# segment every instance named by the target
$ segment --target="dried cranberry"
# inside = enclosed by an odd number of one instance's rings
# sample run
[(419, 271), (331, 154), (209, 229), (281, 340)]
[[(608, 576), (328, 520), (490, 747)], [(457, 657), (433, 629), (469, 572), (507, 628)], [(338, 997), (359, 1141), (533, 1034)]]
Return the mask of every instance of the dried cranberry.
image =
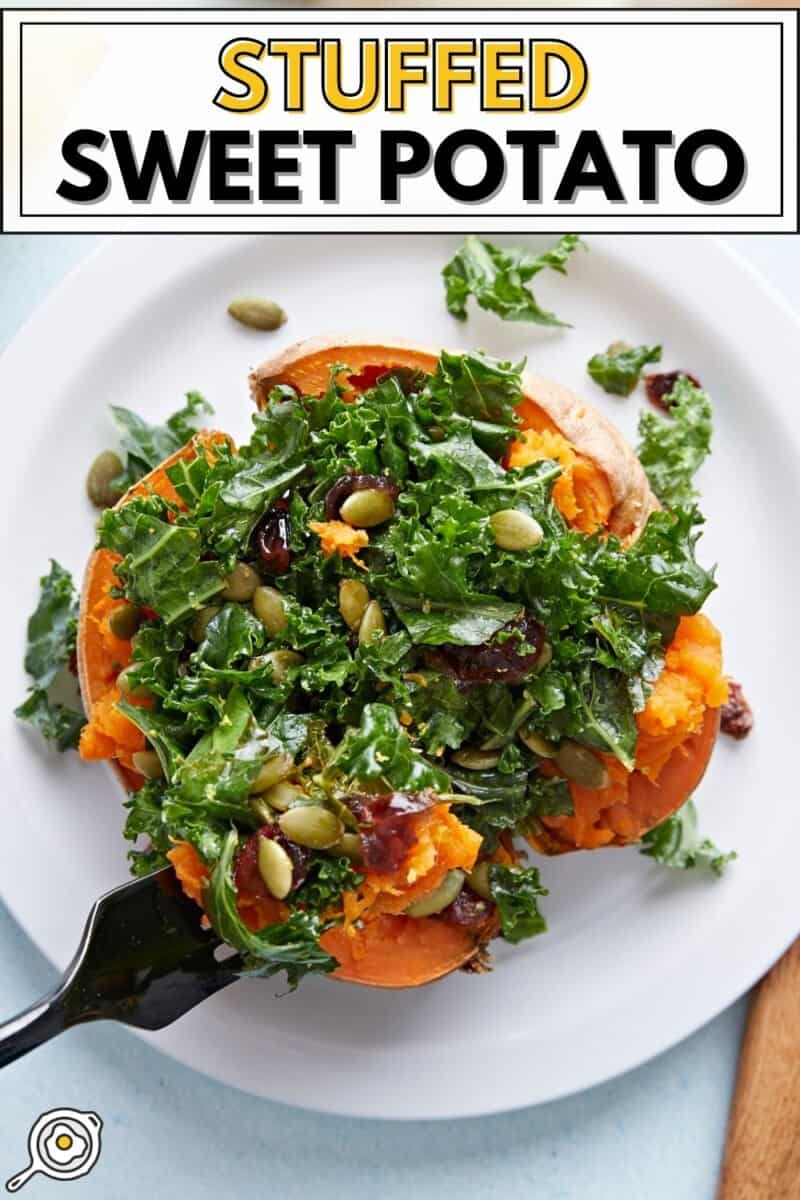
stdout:
[(740, 684), (732, 680), (729, 684), (729, 696), (728, 700), (721, 710), (721, 722), (720, 727), (722, 732), (739, 740), (747, 736), (753, 727), (754, 721), (752, 710)]
[(391, 480), (385, 476), (351, 474), (340, 477), (331, 487), (327, 493), (325, 500), (325, 509), (326, 517), (330, 520), (338, 520), (340, 516), (340, 509), (345, 500), (354, 492), (368, 489), (386, 491), (395, 499), (399, 494), (399, 487)]
[(386, 366), (376, 365), (368, 365), (363, 367), (360, 373), (349, 375), (346, 380), (356, 392), (362, 393), (374, 387), (381, 376), (385, 375), (387, 370)]
[(431, 790), (414, 793), (395, 792), (375, 795), (350, 795), (346, 801), (359, 822), (363, 862), (368, 869), (385, 874), (393, 873), (399, 869), (407, 857), (416, 837), (416, 820), (421, 813), (438, 803), (438, 798)]
[(429, 654), (429, 661), (437, 668), (456, 677), (460, 683), (470, 686), (483, 683), (500, 682), (514, 684), (522, 682), (535, 668), (545, 642), (545, 627), (534, 618), (527, 615), (505, 625), (499, 634), (486, 643), (477, 646), (441, 645)]
[(308, 873), (310, 855), (309, 851), (286, 839), (277, 825), (267, 824), (260, 828), (250, 836), (239, 854), (235, 869), (235, 884), (237, 892), (245, 895), (249, 898), (266, 900), (270, 898), (270, 894), (261, 876), (258, 866), (258, 846), (260, 838), (267, 838), (277, 841), (290, 857), (293, 867), (292, 890), (298, 888), (305, 880)]
[(495, 908), (494, 904), (477, 895), (466, 883), (452, 904), (442, 911), (441, 917), (453, 923), (466, 928), (476, 930), (481, 928), (485, 924)]
[(679, 370), (668, 372), (647, 374), (644, 379), (647, 397), (651, 403), (665, 411), (669, 411), (670, 406), (668, 398), (679, 378), (685, 376), (696, 387), (701, 387), (699, 380), (688, 372)]
[(283, 575), (289, 570), (291, 563), (291, 552), (289, 547), (290, 529), (290, 519), (288, 513), (281, 507), (276, 506), (265, 514), (256, 525), (253, 534), (253, 543), (263, 568), (273, 576)]

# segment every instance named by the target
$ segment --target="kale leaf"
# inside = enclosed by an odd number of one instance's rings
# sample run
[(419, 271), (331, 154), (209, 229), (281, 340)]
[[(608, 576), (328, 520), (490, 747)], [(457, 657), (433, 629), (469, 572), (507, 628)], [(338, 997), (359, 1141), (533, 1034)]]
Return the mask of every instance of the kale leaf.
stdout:
[(163, 809), (164, 785), (162, 781), (148, 781), (136, 792), (130, 793), (125, 805), (128, 812), (124, 833), (126, 839), (136, 842), (142, 835), (148, 839), (145, 848), (131, 849), (128, 854), (132, 874), (138, 876), (145, 875), (167, 865), (166, 853), (172, 845), (165, 825)]
[(536, 936), (546, 931), (547, 924), (538, 907), (538, 898), (549, 893), (540, 885), (539, 869), (511, 867), (494, 863), (489, 868), (490, 891), (499, 913), (503, 938), (515, 945), (525, 939)]
[[(77, 747), (84, 716), (79, 707), (73, 707), (72, 696), (75, 704), (79, 704), (73, 680), (69, 679), (67, 669), (74, 655), (77, 630), (78, 598), (70, 573), (52, 559), (49, 573), (40, 579), (40, 593), (37, 605), (27, 624), (27, 642), (24, 665), (30, 678), (29, 695), (15, 711), (16, 717), (30, 724), (60, 751)], [(54, 692), (69, 691), (70, 704), (55, 698)]]
[(706, 392), (697, 386), (685, 375), (680, 375), (665, 401), (669, 406), (669, 415), (662, 416), (654, 412), (644, 411), (640, 416), (638, 457), (648, 476), (652, 489), (661, 502), (670, 509), (689, 505), (697, 494), (692, 482), (695, 474), (710, 452), (712, 428), (712, 411), (711, 402)]
[(594, 354), (587, 364), (587, 371), (591, 378), (609, 394), (626, 397), (630, 395), (640, 381), (643, 368), (648, 364), (660, 362), (661, 356), (661, 345), (632, 347), (622, 342), (611, 344), (605, 353)]
[(442, 351), (436, 371), (427, 383), (426, 399), (435, 403), (438, 420), (456, 413), (475, 420), (491, 422), (513, 427), (518, 424), (515, 408), (522, 400), (521, 377), (524, 361), (515, 364), (494, 359), (479, 353), (456, 354)]
[(196, 431), (196, 418), (202, 413), (213, 413), (213, 408), (197, 391), (187, 393), (185, 406), (170, 416), (163, 425), (150, 425), (129, 409), (112, 405), (111, 410), (116, 422), (123, 432), (120, 441), (121, 448), (126, 455), (125, 471), (115, 482), (121, 493), (155, 468), (189, 441)]
[(371, 703), (364, 708), (359, 727), (348, 729), (335, 754), (330, 769), (353, 781), (365, 784), (381, 782), (393, 790), (415, 792), (430, 788), (441, 792), (448, 791), (449, 780), (444, 772), (426, 761), (413, 747), (393, 708), (381, 703)]
[(660, 616), (686, 615), (698, 612), (716, 586), (713, 571), (706, 570), (697, 563), (694, 551), (699, 534), (694, 530), (704, 522), (696, 507), (669, 512), (658, 511), (651, 514), (642, 533), (633, 546), (624, 550), (611, 539), (599, 549), (592, 562), (598, 574), (600, 596), (604, 600)]
[(543, 310), (526, 284), (543, 269), (549, 268), (566, 275), (568, 258), (578, 246), (583, 244), (578, 236), (570, 234), (562, 237), (555, 247), (540, 255), (532, 255), (525, 251), (511, 248), (499, 248), (475, 236), (468, 236), (461, 248), (443, 270), (448, 311), (460, 320), (467, 317), (467, 300), (471, 294), (480, 307), (496, 313), (504, 320), (525, 321), (548, 326), (561, 326), (565, 325), (554, 313)]
[(712, 841), (703, 838), (699, 835), (697, 809), (691, 798), (679, 810), (642, 837), (642, 854), (652, 857), (661, 865), (675, 869), (691, 869), (697, 867), (710, 870), (718, 876), (722, 874), (727, 864), (737, 858), (736, 852), (721, 852)]
[(97, 527), (100, 545), (122, 556), (123, 560), (115, 569), (131, 600), (156, 612), (167, 625), (200, 608), (224, 588), (224, 575), (218, 563), (201, 560), (203, 549), (199, 530), (194, 527), (165, 519), (167, 511), (164, 502), (154, 497), (134, 499), (120, 508), (105, 510)]

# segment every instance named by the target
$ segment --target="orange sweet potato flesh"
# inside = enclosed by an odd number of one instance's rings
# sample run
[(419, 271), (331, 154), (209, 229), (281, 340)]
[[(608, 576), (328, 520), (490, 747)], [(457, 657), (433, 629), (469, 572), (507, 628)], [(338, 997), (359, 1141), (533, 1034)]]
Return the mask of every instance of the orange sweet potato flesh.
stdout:
[[(478, 930), (470, 930), (436, 917), (416, 919), (400, 915), (381, 914), (363, 925), (362, 929), (349, 931), (341, 925), (328, 930), (321, 939), (321, 944), (340, 964), (331, 977), (340, 981), (391, 989), (416, 987), (431, 982), (467, 964), (498, 931), (497, 919), (492, 917)], [(189, 843), (179, 843), (168, 854), (184, 892), (202, 906), (202, 886), (208, 877), (208, 869)], [(237, 900), (240, 916), (250, 928), (256, 929), (285, 918), (286, 908), (279, 902), (253, 902), (249, 897), (240, 895)], [(511, 856), (502, 850), (497, 857), (510, 861)]]
[[(93, 553), (87, 565), (82, 589), (77, 644), (77, 667), (82, 700), (88, 723), (83, 730), (79, 749), (83, 760), (109, 759), (127, 790), (137, 790), (144, 780), (132, 765), (130, 753), (145, 746), (143, 737), (135, 744), (132, 724), (113, 712), (113, 703), (116, 698), (116, 677), (130, 660), (131, 644), (114, 637), (108, 625), (109, 612), (120, 602), (109, 594), (116, 581), (114, 572), (119, 557), (102, 547)], [(208, 453), (215, 444), (229, 440), (222, 432), (203, 431), (136, 484), (119, 500), (118, 507), (136, 496), (155, 493), (175, 503), (181, 502), (166, 473), (167, 468), (179, 461), (195, 457), (200, 449)], [(129, 736), (119, 736), (119, 721), (131, 730)]]

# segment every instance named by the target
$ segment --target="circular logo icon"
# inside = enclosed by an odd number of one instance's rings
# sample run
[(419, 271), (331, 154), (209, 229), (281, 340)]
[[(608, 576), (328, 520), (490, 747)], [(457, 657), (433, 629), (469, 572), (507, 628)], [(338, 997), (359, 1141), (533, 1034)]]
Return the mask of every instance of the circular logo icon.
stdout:
[(16, 1192), (36, 1174), (41, 1173), (54, 1180), (72, 1180), (88, 1174), (94, 1166), (100, 1154), (102, 1121), (96, 1113), (64, 1108), (44, 1112), (34, 1124), (28, 1136), (29, 1165), (6, 1182), (8, 1192)]

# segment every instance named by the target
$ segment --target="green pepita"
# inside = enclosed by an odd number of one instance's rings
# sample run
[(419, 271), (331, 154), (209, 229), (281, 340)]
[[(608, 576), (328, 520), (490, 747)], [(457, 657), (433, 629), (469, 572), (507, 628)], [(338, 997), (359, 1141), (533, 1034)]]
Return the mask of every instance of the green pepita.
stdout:
[(122, 640), (130, 640), (139, 629), (142, 619), (142, 611), (138, 606), (125, 602), (111, 609), (108, 620), (110, 629), (114, 636)]
[(370, 602), (369, 591), (363, 583), (354, 579), (343, 579), (339, 585), (339, 609), (342, 617), (350, 629), (354, 631), (358, 629), (367, 606)]
[(376, 488), (369, 488), (352, 492), (340, 506), (340, 519), (357, 528), (370, 528), (385, 523), (394, 515), (395, 509), (393, 497), (388, 490)]
[(489, 770), (497, 766), (500, 758), (500, 751), (472, 748), (466, 748), (457, 751), (451, 755), (452, 761), (463, 768), (476, 771)]
[(245, 326), (262, 331), (275, 331), (287, 321), (287, 315), (280, 305), (273, 301), (259, 298), (243, 298), (230, 303), (227, 311), (232, 317)]
[(270, 666), (275, 683), (280, 683), (285, 681), (291, 668), (304, 662), (303, 656), (293, 651), (283, 649), (271, 651), (265, 654), (257, 656), (250, 660), (251, 670), (263, 666)]
[(198, 644), (202, 642), (205, 636), (208, 625), (213, 618), (220, 610), (220, 606), (214, 605), (207, 605), (198, 610), (192, 622), (190, 629), (190, 634), (193, 640)]
[(366, 607), (358, 629), (358, 642), (362, 645), (366, 645), (372, 642), (375, 638), (386, 634), (386, 621), (381, 607), (378, 601), (372, 599)]
[(444, 910), (457, 898), (463, 886), (465, 879), (465, 873), (457, 868), (449, 871), (440, 885), (433, 892), (410, 905), (405, 911), (406, 915), (415, 918), (422, 918), (434, 915)]
[(225, 579), (225, 589), (221, 592), (222, 599), (227, 601), (244, 602), (251, 600), (260, 583), (260, 577), (253, 567), (246, 563), (239, 562)]
[(87, 475), (86, 486), (88, 496), (91, 502), (97, 507), (103, 509), (111, 507), (118, 501), (123, 493), (123, 489), (113, 483), (124, 472), (124, 466), (119, 456), (111, 450), (100, 452), (91, 465)]
[(270, 806), (266, 801), (265, 797), (258, 795), (253, 795), (248, 798), (248, 803), (250, 808), (262, 825), (271, 825), (275, 819), (275, 814)]
[(546, 641), (543, 644), (535, 663), (534, 670), (537, 673), (545, 669), (551, 663), (553, 656), (553, 651), (550, 643)]
[(360, 836), (356, 833), (347, 831), (331, 849), (333, 853), (344, 856), (357, 864), (361, 862), (363, 857)]
[(609, 783), (609, 773), (604, 763), (589, 749), (575, 742), (565, 741), (559, 745), (555, 758), (557, 764), (567, 778), (584, 788), (598, 790), (607, 787)]
[(158, 755), (154, 750), (146, 749), (146, 750), (134, 752), (131, 757), (134, 768), (147, 779), (153, 780), (163, 778), (163, 770), (161, 762)]
[(285, 781), (281, 780), (268, 789), (263, 795), (263, 799), (269, 804), (271, 808), (280, 812), (285, 812), (295, 805), (305, 803), (306, 795), (302, 789)]
[(314, 849), (326, 849), (336, 844), (343, 835), (343, 827), (338, 817), (331, 811), (319, 805), (301, 805), (289, 809), (279, 819), (279, 826), (286, 837), (299, 845)]
[(259, 873), (267, 889), (273, 897), (279, 900), (284, 900), (291, 890), (294, 874), (292, 861), (285, 849), (274, 839), (261, 836), (258, 840), (257, 860)]
[(250, 793), (260, 794), (266, 792), (290, 773), (294, 765), (294, 761), (291, 755), (285, 754), (277, 754), (270, 757), (264, 762), (250, 787)]
[(540, 544), (544, 536), (541, 524), (527, 513), (513, 509), (506, 509), (495, 512), (489, 519), (495, 541), (499, 548), (509, 551), (522, 551), (534, 548)]
[(132, 678), (132, 668), (127, 668), (121, 671), (117, 677), (117, 684), (123, 696), (128, 699), (141, 700), (150, 698), (150, 693), (147, 688), (140, 684), (136, 684)]
[(542, 758), (555, 758), (558, 748), (556, 744), (549, 741), (536, 732), (521, 730), (518, 736), (525, 746), (534, 754)]
[(252, 599), (253, 610), (256, 616), (261, 622), (271, 637), (275, 637), (282, 633), (286, 628), (288, 621), (285, 602), (282, 595), (277, 589), (267, 586), (258, 586), (254, 591)]
[(491, 864), (487, 861), (483, 861), (476, 864), (472, 871), (467, 874), (467, 882), (472, 890), (481, 898), (487, 900), (492, 900), (490, 884), (490, 868)]

